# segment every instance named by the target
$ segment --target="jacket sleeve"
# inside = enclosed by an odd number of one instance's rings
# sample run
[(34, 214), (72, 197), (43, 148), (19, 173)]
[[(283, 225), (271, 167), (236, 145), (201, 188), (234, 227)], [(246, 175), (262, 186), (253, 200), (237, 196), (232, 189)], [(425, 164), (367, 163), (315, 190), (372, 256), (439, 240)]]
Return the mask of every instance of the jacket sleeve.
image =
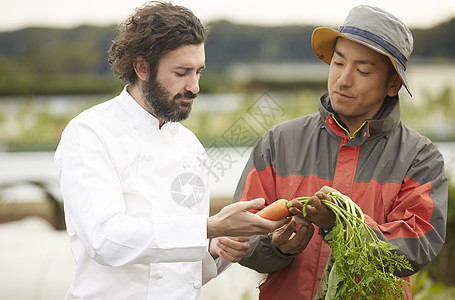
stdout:
[(403, 255), (411, 263), (413, 270), (396, 271), (395, 275), (404, 277), (414, 274), (431, 261), (440, 251), (445, 241), (446, 235), (447, 209), (448, 203), (448, 182), (445, 174), (443, 158), (435, 145), (429, 142), (415, 156), (389, 212), (386, 213), (386, 222), (380, 225), (367, 215), (366, 224), (375, 230), (380, 239), (386, 240), (395, 246), (398, 254)]
[(216, 258), (218, 259), (213, 259), (213, 258), (209, 252), (207, 252), (203, 260), (202, 261), (202, 282), (204, 286), (207, 283), (212, 279), (216, 277), (226, 270), (232, 263), (220, 257)]
[[(233, 198), (233, 202), (242, 201), (247, 201), (261, 197), (265, 199), (267, 205), (277, 200), (275, 180), (274, 159), (274, 149), (272, 141), (272, 133), (268, 132), (264, 137), (262, 137), (252, 151), (242, 174)], [(267, 273), (276, 271), (288, 265), (296, 255), (290, 255), (284, 254), (272, 245), (269, 235), (257, 235), (250, 238), (250, 247), (243, 259), (239, 263), (244, 266), (255, 270), (261, 273)]]
[(274, 272), (286, 266), (291, 263), (291, 262), (297, 254), (284, 254), (278, 249), (272, 245), (271, 241), (271, 237), (268, 235), (255, 235), (250, 238), (250, 247), (245, 255), (239, 263), (244, 266), (252, 269), (260, 273), (269, 273)]

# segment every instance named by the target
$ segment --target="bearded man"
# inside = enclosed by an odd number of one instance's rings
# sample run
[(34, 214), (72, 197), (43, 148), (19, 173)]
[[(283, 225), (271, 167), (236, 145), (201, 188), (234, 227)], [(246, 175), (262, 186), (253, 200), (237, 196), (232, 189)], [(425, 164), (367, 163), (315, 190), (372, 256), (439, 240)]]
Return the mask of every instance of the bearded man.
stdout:
[(203, 147), (194, 134), (178, 122), (189, 116), (192, 104), (199, 91), (200, 75), (205, 66), (204, 44), (208, 33), (199, 20), (189, 9), (167, 3), (154, 2), (145, 4), (120, 25), (118, 37), (112, 44), (108, 54), (114, 74), (128, 84), (117, 97), (88, 109), (73, 119), (65, 129), (55, 155), (64, 203), (66, 224), (72, 251), (77, 267), (75, 276), (65, 299), (199, 299), (202, 285), (225, 269), (230, 263), (239, 261), (249, 247), (249, 235), (272, 232), (287, 221), (268, 221), (247, 211), (264, 206), (264, 199), (228, 205), (217, 214), (209, 218), (209, 205), (207, 155)]

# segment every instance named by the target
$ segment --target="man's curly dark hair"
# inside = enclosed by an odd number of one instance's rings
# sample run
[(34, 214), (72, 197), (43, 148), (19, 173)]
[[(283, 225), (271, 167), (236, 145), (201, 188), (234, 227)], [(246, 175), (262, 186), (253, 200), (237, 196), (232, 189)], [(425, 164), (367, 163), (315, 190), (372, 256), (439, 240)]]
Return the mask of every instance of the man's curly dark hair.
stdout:
[(138, 78), (134, 70), (133, 65), (138, 58), (142, 58), (149, 64), (150, 78), (155, 78), (158, 64), (162, 56), (173, 50), (185, 45), (194, 45), (205, 43), (207, 36), (207, 30), (202, 24), (200, 20), (188, 9), (184, 7), (165, 2), (153, 1), (147, 3), (138, 9), (126, 20), (119, 25), (118, 30), (119, 31), (117, 39), (113, 41), (108, 52), (108, 60), (112, 68), (114, 75), (123, 81), (131, 84), (135, 84)]

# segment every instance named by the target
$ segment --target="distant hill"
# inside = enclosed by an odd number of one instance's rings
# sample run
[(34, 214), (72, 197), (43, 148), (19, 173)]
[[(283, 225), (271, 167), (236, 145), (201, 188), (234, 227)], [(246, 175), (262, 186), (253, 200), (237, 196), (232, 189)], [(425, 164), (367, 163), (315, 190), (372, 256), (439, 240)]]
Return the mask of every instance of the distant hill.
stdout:
[(311, 34), (315, 27), (309, 26), (296, 26), (266, 27), (235, 24), (225, 21), (221, 21), (210, 25), (211, 30), (207, 43), (207, 55), (206, 59), (208, 68), (216, 70), (225, 70), (226, 66), (231, 64), (240, 62), (245, 63), (270, 63), (312, 61), (317, 61), (311, 48)]
[[(88, 87), (95, 77), (111, 75), (106, 54), (111, 42), (117, 34), (115, 26), (102, 27), (88, 26), (82, 26), (70, 29), (48, 28), (27, 28), (20, 30), (0, 33), (0, 94), (10, 93), (17, 89), (21, 90), (32, 83), (36, 86), (30, 92), (44, 88), (39, 80), (67, 81), (61, 87), (61, 92), (71, 90), (71, 83), (81, 76), (96, 76), (92, 79), (77, 83), (87, 86), (74, 88), (74, 90), (86, 91), (92, 89), (96, 93), (96, 87)], [(224, 21), (209, 24), (210, 32), (206, 47), (207, 72), (214, 74), (223, 74), (230, 65), (237, 63), (284, 63), (317, 62), (311, 48), (311, 36), (314, 26), (284, 26), (268, 27), (236, 24)], [(441, 60), (455, 60), (455, 18), (429, 29), (414, 29), (415, 48), (413, 53), (414, 57), (428, 57)], [(55, 85), (46, 88), (43, 93), (53, 89)]]
[(412, 55), (424, 57), (433, 57), (438, 59), (442, 59), (446, 58), (455, 59), (455, 18), (429, 29), (411, 29), (414, 37), (414, 51)]
[(106, 73), (110, 72), (106, 57), (106, 53), (109, 47), (111, 40), (115, 38), (116, 32), (115, 27), (105, 27), (81, 26), (70, 29), (48, 28), (26, 28), (21, 30), (9, 32), (0, 32), (0, 70), (2, 73), (6, 71), (26, 71), (31, 72), (38, 71), (42, 74), (53, 74), (70, 73), (74, 74), (83, 73)]
[[(116, 36), (116, 30), (114, 26), (106, 27), (82, 26), (70, 29), (46, 28), (29, 28), (8, 32), (0, 32), (0, 70), (16, 67), (27, 70), (39, 70), (43, 73), (65, 72), (76, 73), (109, 73), (106, 56), (110, 43)], [(275, 62), (316, 61), (311, 48), (311, 34), (315, 26), (292, 26), (270, 27), (235, 24), (225, 21), (220, 21), (209, 25), (210, 33), (206, 46), (208, 66), (214, 70), (222, 70), (228, 65), (234, 62)], [(428, 56), (455, 59), (455, 18), (451, 20), (429, 29), (413, 29), (415, 43), (414, 56)]]

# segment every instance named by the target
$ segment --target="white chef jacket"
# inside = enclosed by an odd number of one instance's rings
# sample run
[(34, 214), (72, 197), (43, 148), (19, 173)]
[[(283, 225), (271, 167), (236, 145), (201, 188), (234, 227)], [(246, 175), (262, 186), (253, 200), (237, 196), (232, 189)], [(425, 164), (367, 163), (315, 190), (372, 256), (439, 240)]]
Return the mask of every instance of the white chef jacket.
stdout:
[(65, 299), (198, 299), (202, 285), (225, 269), (230, 263), (222, 259), (215, 261), (207, 251), (208, 241), (206, 231), (206, 221), (209, 213), (208, 170), (206, 152), (194, 134), (179, 123), (166, 123), (159, 129), (159, 121), (145, 110), (130, 96), (125, 87), (120, 95), (111, 100), (95, 106), (83, 112), (71, 121), (65, 129), (54, 157), (59, 174), (61, 190), (63, 195), (67, 230), (73, 255), (77, 265), (76, 273)]

